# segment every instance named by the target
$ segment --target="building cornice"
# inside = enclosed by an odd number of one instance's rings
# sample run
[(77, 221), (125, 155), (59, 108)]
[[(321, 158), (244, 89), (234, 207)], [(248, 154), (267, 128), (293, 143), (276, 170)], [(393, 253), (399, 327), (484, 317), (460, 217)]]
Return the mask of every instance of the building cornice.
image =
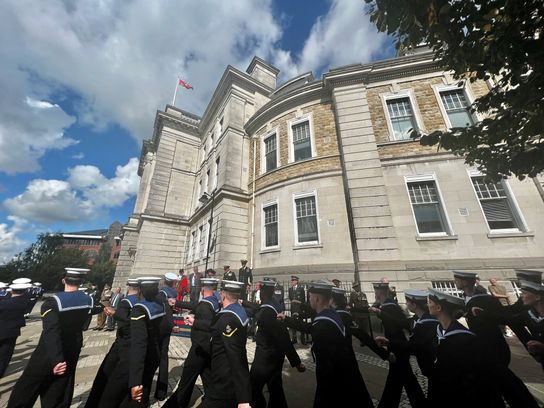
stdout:
[(207, 128), (208, 122), (217, 115), (217, 112), (223, 101), (230, 93), (230, 89), (235, 85), (243, 89), (255, 93), (256, 91), (265, 95), (270, 95), (273, 91), (273, 89), (265, 85), (243, 72), (229, 65), (228, 65), (214, 92), (210, 101), (202, 117), (199, 127), (202, 131)]
[(322, 81), (315, 81), (304, 86), (293, 90), (284, 94), (279, 97), (268, 102), (249, 119), (245, 126), (246, 132), (250, 135), (254, 133), (269, 121), (282, 113), (290, 110), (306, 103), (316, 100), (326, 99), (330, 98), (330, 91), (323, 87)]

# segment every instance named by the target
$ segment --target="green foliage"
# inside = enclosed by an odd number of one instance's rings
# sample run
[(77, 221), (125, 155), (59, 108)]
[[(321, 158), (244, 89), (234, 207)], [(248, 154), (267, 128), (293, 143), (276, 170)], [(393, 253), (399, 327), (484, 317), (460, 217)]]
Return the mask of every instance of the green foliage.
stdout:
[(455, 79), (473, 81), (477, 79), (488, 80), (493, 84), (491, 91), (474, 102), (472, 110), (488, 117), (468, 128), (455, 128), (445, 132), (437, 131), (421, 137), (422, 145), (437, 145), (465, 158), (466, 164), (475, 165), (492, 179), (496, 180), (513, 174), (522, 180), (525, 176), (533, 177), (544, 170), (544, 64), (544, 2), (540, 0), (473, 0), (469, 1), (423, 0), (365, 0), (371, 19), (380, 31), (388, 33), (396, 39), (397, 48), (409, 48), (425, 42), (433, 49), (435, 57), (445, 69), (453, 71)]
[(43, 233), (37, 236), (37, 241), (28, 247), (13, 260), (4, 265), (0, 266), (0, 280), (8, 282), (20, 277), (27, 277), (35, 281), (41, 282), (44, 289), (49, 290), (59, 289), (61, 286), (61, 279), (63, 275), (65, 267), (87, 267), (87, 260), (79, 249), (71, 248), (62, 248), (63, 239), (59, 234), (53, 235)]
[(89, 281), (97, 285), (100, 291), (101, 291), (106, 283), (111, 285), (115, 272), (115, 265), (110, 261), (111, 253), (111, 247), (110, 243), (105, 243), (107, 244), (102, 245), (93, 265), (92, 265), (90, 274)]

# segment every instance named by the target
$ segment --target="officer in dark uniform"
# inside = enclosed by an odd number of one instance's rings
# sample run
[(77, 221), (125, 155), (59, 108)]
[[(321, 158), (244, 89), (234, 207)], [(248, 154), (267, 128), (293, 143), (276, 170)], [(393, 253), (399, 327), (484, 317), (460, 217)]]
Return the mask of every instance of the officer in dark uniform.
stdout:
[(37, 282), (31, 284), (31, 286), (28, 290), (28, 294), (30, 298), (30, 302), (29, 303), (26, 311), (25, 316), (28, 317), (32, 311), (33, 308), (36, 303), (41, 296), (42, 292), (41, 283)]
[[(306, 296), (304, 288), (299, 284), (299, 277), (292, 274), (291, 279), (291, 285), (288, 290), (288, 296), (290, 301), (291, 309), (291, 317), (297, 319), (301, 319), (301, 314), (303, 305), (305, 301)], [(297, 331), (293, 329), (290, 329), (291, 335), (291, 339), (292, 343), (297, 343)], [(301, 332), (301, 343), (306, 344), (305, 334)]]
[(521, 281), (520, 284), (522, 293), (521, 298), (524, 304), (528, 307), (527, 311), (518, 317), (521, 324), (528, 329), (529, 335), (525, 342), (525, 344), (530, 354), (544, 367), (544, 284), (528, 281)]
[(132, 308), (139, 300), (139, 281), (135, 278), (129, 278), (127, 282), (127, 294), (120, 302), (116, 310), (110, 307), (105, 308), (105, 313), (113, 318), (117, 323), (116, 339), (104, 359), (98, 371), (85, 406), (85, 408), (116, 408), (128, 397), (129, 389), (128, 379), (130, 358), (130, 341), (131, 337), (130, 326), (130, 317)]
[(11, 394), (8, 404), (8, 408), (23, 407), (32, 407), (39, 395), (42, 408), (57, 407), (69, 407), (72, 400), (76, 367), (83, 340), (82, 331), (90, 313), (98, 313), (99, 307), (94, 307), (92, 298), (82, 291), (78, 291), (78, 286), (83, 283), (89, 270), (76, 268), (65, 268), (66, 272), (63, 279), (64, 287), (64, 292), (60, 292), (44, 301), (41, 308), (41, 313), (43, 324), (43, 330), (39, 342), (30, 359), (23, 373), (17, 382)]
[(158, 297), (158, 301), (164, 305), (165, 314), (165, 318), (162, 319), (160, 336), (161, 354), (158, 377), (155, 392), (155, 398), (161, 401), (165, 399), (168, 387), (168, 375), (169, 371), (168, 366), (168, 353), (171, 334), (174, 326), (173, 314), (173, 310), (168, 301), (171, 299), (176, 300), (177, 298), (177, 285), (181, 280), (181, 276), (170, 272), (164, 275), (164, 281), (165, 285), (159, 292)]
[(162, 320), (165, 316), (165, 308), (163, 303), (158, 300), (158, 288), (161, 278), (155, 277), (139, 277), (140, 299), (132, 308), (130, 325), (131, 335), (129, 378), (130, 397), (123, 402), (122, 407), (130, 406), (145, 407), (149, 406), (150, 395), (153, 378), (159, 366), (160, 360), (160, 333)]
[[(405, 350), (392, 345), (389, 349), (394, 357), (390, 359), (389, 369), (386, 381), (380, 402), (377, 408), (383, 408), (396, 407), (399, 405), (403, 386), (413, 408), (417, 408), (425, 405), (425, 396), (412, 370), (409, 359), (411, 355)], [(369, 311), (375, 313), (381, 319), (384, 330), (384, 336), (391, 341), (406, 342), (406, 337), (404, 331), (409, 329), (409, 322), (403, 311), (394, 299), (390, 297), (391, 295), (388, 282), (379, 282), (373, 284), (375, 292), (376, 301), (380, 304), (379, 308), (373, 307), (369, 308)]]
[(241, 259), (241, 268), (239, 268), (239, 273), (238, 275), (239, 281), (246, 285), (242, 288), (241, 299), (248, 300), (248, 291), (253, 281), (252, 270), (247, 265), (247, 259)]
[[(486, 293), (475, 293), (476, 273), (460, 271), (453, 271), (456, 287), (464, 292), (465, 311), (468, 326), (471, 331), (476, 334), (482, 355), (492, 367), (491, 374), (498, 389), (511, 408), (523, 407), (528, 408), (538, 407), (537, 403), (525, 385), (508, 367), (510, 360), (510, 350), (500, 327), (501, 321), (495, 316), (500, 316), (503, 308), (498, 299)], [(487, 314), (479, 315), (479, 310), (484, 310)]]
[(224, 280), (233, 281), (237, 281), (235, 272), (230, 269), (230, 265), (224, 265), (223, 281)]
[(221, 285), (221, 300), (223, 308), (216, 316), (212, 325), (211, 356), (211, 374), (209, 384), (206, 388), (206, 397), (203, 404), (203, 408), (228, 408), (232, 407), (249, 408), (251, 399), (251, 389), (246, 347), (248, 318), (244, 308), (238, 303), (243, 283), (234, 281), (222, 280)]
[(353, 361), (353, 357), (347, 345), (346, 336), (346, 330), (341, 318), (337, 312), (330, 308), (333, 283), (321, 280), (310, 283), (308, 287), (310, 306), (316, 313), (312, 323), (302, 322), (291, 317), (285, 317), (285, 321), (288, 326), (312, 334), (313, 343), (312, 351), (316, 364), (316, 388), (313, 405), (314, 407), (353, 406), (353, 395), (349, 392), (339, 392), (339, 390), (359, 390), (361, 385), (361, 378), (357, 363)]
[(13, 284), (9, 286), (12, 290), (12, 296), (0, 302), (0, 378), (2, 378), (10, 362), (15, 347), (16, 341), (21, 331), (21, 327), (25, 327), (25, 320), (24, 315), (28, 307), (30, 300), (27, 291), (31, 288), (30, 284)]
[(354, 374), (354, 380), (358, 380), (358, 385), (357, 389), (358, 393), (358, 397), (357, 402), (366, 407), (373, 407), (373, 402), (359, 369), (353, 348), (352, 338), (353, 323), (353, 318), (347, 307), (346, 291), (335, 284), (335, 285), (332, 289), (332, 301), (331, 306), (340, 316), (344, 325), (346, 332), (345, 340), (348, 351), (351, 356), (349, 360), (353, 363), (352, 371)]
[(194, 317), (190, 316), (186, 317), (185, 321), (191, 325), (191, 347), (184, 362), (182, 375), (177, 388), (162, 407), (166, 408), (171, 408), (178, 407), (185, 408), (189, 406), (195, 383), (199, 375), (201, 376), (205, 391), (210, 382), (211, 352), (211, 325), (215, 316), (219, 311), (219, 302), (215, 294), (219, 281), (217, 278), (200, 278), (202, 299), (198, 302), (182, 302), (178, 300), (174, 303), (177, 308), (189, 309), (194, 313)]
[(280, 312), (280, 305), (273, 296), (275, 284), (273, 280), (264, 278), (260, 283), (261, 304), (256, 314), (257, 328), (255, 357), (250, 372), (252, 395), (252, 408), (265, 408), (267, 404), (263, 394), (263, 387), (267, 385), (269, 396), (268, 407), (287, 407), (282, 381), (282, 370), (285, 357), (287, 357), (292, 367), (296, 367), (299, 372), (304, 372), (305, 368), (291, 342), (286, 326), (282, 322), (278, 321), (277, 316)]
[(414, 289), (405, 289), (404, 294), (408, 310), (415, 314), (411, 320), (411, 333), (408, 340), (390, 340), (384, 337), (377, 337), (376, 341), (379, 345), (405, 351), (412, 355), (416, 356), (418, 364), (422, 373), (431, 381), (431, 375), (435, 358), (434, 353), (436, 346), (436, 337), (438, 321), (435, 317), (429, 314), (429, 310), (427, 304), (428, 292)]

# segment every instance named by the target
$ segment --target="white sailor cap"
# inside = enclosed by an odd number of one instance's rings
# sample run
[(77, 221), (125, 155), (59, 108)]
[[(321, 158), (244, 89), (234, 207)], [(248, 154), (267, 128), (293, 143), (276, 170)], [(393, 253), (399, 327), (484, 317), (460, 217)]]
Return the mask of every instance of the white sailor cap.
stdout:
[(520, 282), (520, 286), (521, 290), (523, 290), (531, 292), (536, 294), (540, 294), (544, 293), (544, 287), (541, 283), (533, 282), (534, 281), (521, 280)]
[(8, 284), (4, 282), (0, 282), (0, 289), (4, 289), (8, 287)]
[(242, 288), (245, 284), (242, 282), (236, 281), (224, 280), (221, 282), (221, 286), (220, 289), (226, 291), (234, 293), (240, 293), (242, 289)]
[(264, 277), (260, 282), (261, 286), (264, 287), (269, 287), (274, 288), (276, 285), (276, 281), (269, 277)]
[(464, 299), (432, 288), (427, 289), (429, 293), (428, 297), (440, 303), (446, 303), (457, 307), (464, 308)]
[(335, 285), (333, 283), (327, 280), (316, 280), (318, 281), (313, 281), (309, 283), (308, 288), (308, 292), (313, 293), (324, 294), (329, 295), (332, 293), (332, 289)]
[(164, 277), (165, 281), (170, 281), (168, 282), (176, 281), (180, 281), (181, 279), (180, 275), (179, 275), (175, 273), (169, 272), (165, 274), (164, 273)]
[(68, 278), (81, 279), (85, 279), (90, 271), (90, 269), (86, 268), (78, 268), (66, 267), (65, 270), (65, 277)]
[(543, 272), (539, 270), (525, 269), (515, 269), (516, 275), (519, 280), (532, 281), (532, 282), (541, 283), (542, 281), (542, 276)]
[(158, 286), (161, 279), (160, 277), (156, 277), (150, 276), (152, 277), (137, 277), (139, 286)]
[(32, 282), (31, 279), (27, 278), (19, 278), (12, 281), (12, 284), (30, 284)]
[(78, 287), (78, 291), (87, 291), (87, 288), (85, 287)]
[(346, 290), (345, 289), (334, 286), (332, 289), (332, 293), (335, 295), (344, 295), (346, 294)]
[(139, 285), (139, 281), (138, 278), (128, 278), (127, 281), (127, 286), (136, 287), (140, 286)]
[(43, 285), (39, 282), (35, 282), (33, 283), (32, 284), (32, 285), (38, 287), (42, 286)]
[(430, 292), (421, 290), (413, 289), (405, 289), (404, 292), (405, 299), (409, 300), (413, 302), (417, 302), (426, 301), (429, 294), (429, 293)]
[(472, 272), (460, 271), (455, 270), (453, 271), (453, 275), (456, 279), (457, 278), (465, 280), (476, 280), (477, 276), (478, 277), (477, 273)]
[(14, 283), (9, 286), (13, 291), (24, 291), (32, 287), (30, 283)]
[(219, 279), (215, 278), (204, 277), (200, 279), (200, 285), (203, 286), (214, 288), (216, 288), (219, 283)]

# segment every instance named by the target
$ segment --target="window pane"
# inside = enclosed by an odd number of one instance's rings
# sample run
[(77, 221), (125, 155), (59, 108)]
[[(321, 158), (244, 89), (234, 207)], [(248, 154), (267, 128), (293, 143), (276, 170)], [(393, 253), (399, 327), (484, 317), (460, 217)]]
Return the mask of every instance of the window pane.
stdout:
[(394, 138), (398, 140), (404, 139), (408, 139), (411, 131), (417, 128), (415, 122), (409, 98), (398, 98), (400, 99), (388, 100), (387, 102), (387, 106), (394, 134)]
[(508, 199), (494, 199), (490, 200), (481, 200), (482, 207), (490, 229), (504, 229), (517, 228), (515, 221), (508, 203)]
[(276, 134), (270, 136), (264, 141), (265, 147), (265, 166), (266, 164), (265, 171), (267, 172), (272, 170), (277, 167), (276, 153), (277, 153)]
[(473, 118), (469, 111), (469, 104), (467, 100), (463, 89), (456, 89), (458, 90), (444, 91), (440, 92), (442, 102), (450, 120), (452, 127), (466, 127), (474, 124)]
[(311, 142), (310, 135), (309, 122), (304, 122), (292, 126), (294, 154), (294, 160), (297, 161), (312, 157), (311, 150)]
[(318, 237), (317, 220), (315, 202), (315, 197), (307, 197), (295, 200), (297, 222), (298, 242), (305, 242), (318, 241)]
[(274, 246), (278, 246), (278, 222), (277, 205), (272, 205), (263, 209), (264, 215), (265, 242), (266, 247)]
[(417, 224), (420, 233), (433, 233), (446, 232), (442, 218), (440, 209), (439, 204), (419, 204), (413, 206)]

